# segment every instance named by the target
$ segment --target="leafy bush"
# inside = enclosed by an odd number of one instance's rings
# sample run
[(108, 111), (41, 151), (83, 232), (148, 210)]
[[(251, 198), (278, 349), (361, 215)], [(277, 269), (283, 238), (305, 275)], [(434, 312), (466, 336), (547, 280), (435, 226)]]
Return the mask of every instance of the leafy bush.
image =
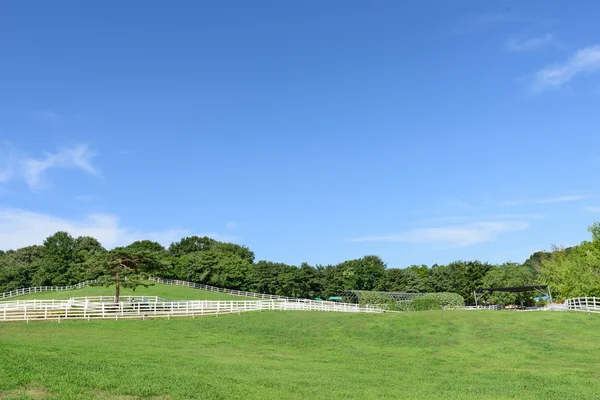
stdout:
[(540, 307), (545, 307), (547, 305), (547, 301), (542, 299), (539, 299), (536, 304), (537, 307), (542, 308)]
[(362, 291), (359, 303), (362, 306), (366, 306), (379, 307), (385, 310), (400, 311), (415, 311), (436, 310), (448, 308), (464, 307), (465, 301), (463, 297), (456, 293), (440, 292), (442, 293), (431, 293), (420, 296), (414, 297), (411, 302), (405, 301), (395, 301), (389, 294), (376, 292)]
[(423, 296), (415, 297), (412, 303), (412, 308), (416, 311), (433, 310), (447, 308), (463, 307), (465, 305), (465, 301), (463, 297), (456, 293), (443, 292), (441, 293), (430, 293)]
[(463, 297), (457, 293), (444, 292), (440, 293), (432, 293), (425, 296), (431, 296), (439, 299), (442, 303), (442, 307), (448, 308), (465, 307), (465, 301)]
[(435, 310), (442, 309), (442, 300), (437, 297), (429, 295), (425, 295), (423, 296), (415, 297), (412, 302), (412, 306), (413, 310), (418, 311)]
[(362, 291), (359, 302), (360, 306), (375, 306), (387, 310), (395, 309), (394, 307), (395, 303), (393, 299), (390, 295), (383, 293), (366, 291)]

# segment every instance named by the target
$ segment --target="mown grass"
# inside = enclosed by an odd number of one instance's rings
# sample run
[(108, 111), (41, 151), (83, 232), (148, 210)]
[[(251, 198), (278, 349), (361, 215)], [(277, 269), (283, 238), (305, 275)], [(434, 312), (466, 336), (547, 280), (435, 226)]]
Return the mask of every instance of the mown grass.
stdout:
[[(140, 296), (156, 296), (164, 298), (168, 300), (247, 300), (250, 298), (231, 295), (226, 293), (214, 292), (179, 286), (169, 285), (152, 282), (147, 282), (153, 286), (147, 288), (142, 286), (135, 289), (121, 289), (121, 296), (127, 296), (131, 295)], [(64, 291), (51, 291), (41, 292), (5, 299), (5, 301), (17, 300), (48, 299), (68, 299), (72, 297), (99, 296), (113, 296), (115, 291), (114, 286), (108, 287), (95, 287), (90, 286), (82, 288)]]
[(573, 313), (480, 311), (432, 311), (381, 315), (307, 312), (267, 312), (194, 319), (148, 320), (0, 324), (0, 398), (114, 399), (468, 399), (599, 399), (600, 371), (600, 316)]

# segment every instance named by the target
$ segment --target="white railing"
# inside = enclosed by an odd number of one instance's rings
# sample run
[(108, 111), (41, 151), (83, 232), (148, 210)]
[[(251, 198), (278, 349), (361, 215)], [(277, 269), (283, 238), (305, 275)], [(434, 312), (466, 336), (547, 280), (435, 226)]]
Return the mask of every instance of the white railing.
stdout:
[(580, 297), (576, 298), (569, 299), (564, 302), (564, 309), (571, 311), (576, 311), (592, 313), (600, 313), (600, 298), (596, 297)]
[(475, 310), (501, 310), (503, 309), (502, 305), (482, 305), (484, 306), (478, 305), (480, 306), (470, 306), (460, 307), (456, 309)]
[(68, 286), (47, 286), (24, 288), (18, 289), (4, 293), (0, 293), (0, 299), (4, 299), (35, 293), (46, 291), (60, 291), (71, 290), (81, 288), (89, 285), (95, 281), (92, 280)]
[[(152, 302), (152, 303), (161, 302), (166, 302), (167, 300), (163, 298), (156, 296), (119, 296), (119, 302), (143, 303)], [(88, 296), (84, 297), (74, 297), (69, 299), (77, 301), (100, 302), (114, 302), (114, 296)]]
[(17, 321), (54, 320), (60, 321), (66, 319), (122, 319), (133, 318), (142, 319), (151, 318), (190, 317), (227, 314), (255, 311), (268, 311), (278, 310), (348, 312), (359, 313), (381, 313), (385, 311), (375, 307), (365, 307), (353, 304), (320, 301), (258, 300), (247, 300), (217, 301), (205, 300), (162, 302), (96, 302), (89, 299), (82, 298), (66, 300), (20, 300), (0, 303), (0, 321)]
[(203, 290), (208, 291), (216, 292), (225, 293), (238, 296), (263, 299), (288, 300), (294, 300), (298, 298), (258, 293), (244, 291), (227, 289), (203, 284), (178, 280), (172, 280), (153, 277), (148, 280), (159, 283), (173, 285), (189, 287)]
[[(191, 282), (176, 280), (165, 279), (154, 277), (149, 278), (149, 280), (154, 282), (171, 285), (190, 287), (207, 291), (225, 293), (237, 296), (247, 297), (261, 299), (273, 299), (277, 300), (296, 299), (292, 297), (256, 293), (252, 292), (227, 289), (208, 285)], [(0, 300), (35, 293), (46, 291), (62, 291), (76, 289), (88, 286), (95, 281), (92, 280), (68, 286), (51, 286), (35, 287), (18, 289), (8, 292), (0, 293)]]

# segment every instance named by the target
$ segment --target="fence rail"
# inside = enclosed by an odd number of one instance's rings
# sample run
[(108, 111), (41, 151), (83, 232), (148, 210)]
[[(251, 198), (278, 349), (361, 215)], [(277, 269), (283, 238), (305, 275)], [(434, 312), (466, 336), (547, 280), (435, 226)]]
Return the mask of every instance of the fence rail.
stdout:
[(272, 300), (295, 300), (298, 298), (275, 295), (257, 293), (245, 291), (227, 289), (208, 285), (185, 281), (165, 279), (153, 277), (148, 280), (159, 283), (173, 285), (189, 287), (207, 291), (224, 293), (238, 296)]
[(154, 302), (97, 302), (95, 298), (75, 298), (68, 300), (22, 300), (0, 303), (0, 321), (16, 321), (55, 320), (59, 321), (67, 319), (136, 319), (182, 317), (190, 317), (239, 313), (254, 311), (271, 311), (275, 310), (286, 311), (319, 311), (365, 313), (381, 313), (385, 311), (375, 307), (364, 307), (354, 304), (312, 301), (266, 300), (234, 300), (230, 301), (218, 300), (173, 301), (169, 302), (160, 301)]
[(592, 313), (600, 313), (600, 298), (596, 297), (580, 297), (576, 298), (569, 299), (564, 302), (564, 309), (571, 311), (576, 311)]
[(483, 306), (470, 306), (460, 307), (457, 309), (472, 310), (501, 310), (503, 309), (502, 305), (487, 305)]
[(88, 286), (95, 281), (91, 280), (68, 286), (47, 286), (24, 288), (18, 289), (4, 293), (0, 293), (0, 299), (5, 299), (24, 295), (41, 292), (48, 291), (61, 291), (77, 289)]
[[(191, 282), (176, 280), (164, 279), (155, 277), (151, 277), (149, 280), (157, 283), (195, 288), (207, 291), (225, 293), (237, 296), (247, 297), (260, 299), (277, 300), (291, 300), (297, 298), (282, 296), (256, 293), (252, 292), (228, 289), (202, 284)], [(62, 291), (82, 288), (88, 286), (95, 281), (92, 280), (68, 286), (46, 286), (17, 289), (9, 292), (0, 293), (0, 299), (6, 299), (19, 296), (47, 291)]]

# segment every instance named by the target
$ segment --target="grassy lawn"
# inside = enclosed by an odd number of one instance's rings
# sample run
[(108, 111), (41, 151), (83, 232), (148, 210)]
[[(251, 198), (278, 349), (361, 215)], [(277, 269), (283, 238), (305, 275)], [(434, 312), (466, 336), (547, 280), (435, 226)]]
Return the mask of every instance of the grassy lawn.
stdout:
[[(138, 296), (156, 296), (164, 298), (168, 300), (248, 300), (249, 298), (216, 292), (212, 292), (180, 286), (168, 285), (152, 282), (148, 282), (154, 285), (147, 288), (140, 286), (134, 291), (130, 289), (121, 289), (121, 296), (135, 295)], [(113, 296), (115, 291), (114, 286), (110, 287), (86, 287), (79, 289), (64, 291), (54, 291), (42, 292), (5, 299), (4, 301), (18, 300), (47, 299), (68, 299), (72, 297), (99, 296)]]
[(0, 324), (0, 399), (47, 398), (72, 399), (383, 399), (598, 399), (600, 391), (600, 355), (600, 316), (559, 312), (446, 311), (378, 315), (306, 312), (268, 312), (195, 319), (149, 320)]

